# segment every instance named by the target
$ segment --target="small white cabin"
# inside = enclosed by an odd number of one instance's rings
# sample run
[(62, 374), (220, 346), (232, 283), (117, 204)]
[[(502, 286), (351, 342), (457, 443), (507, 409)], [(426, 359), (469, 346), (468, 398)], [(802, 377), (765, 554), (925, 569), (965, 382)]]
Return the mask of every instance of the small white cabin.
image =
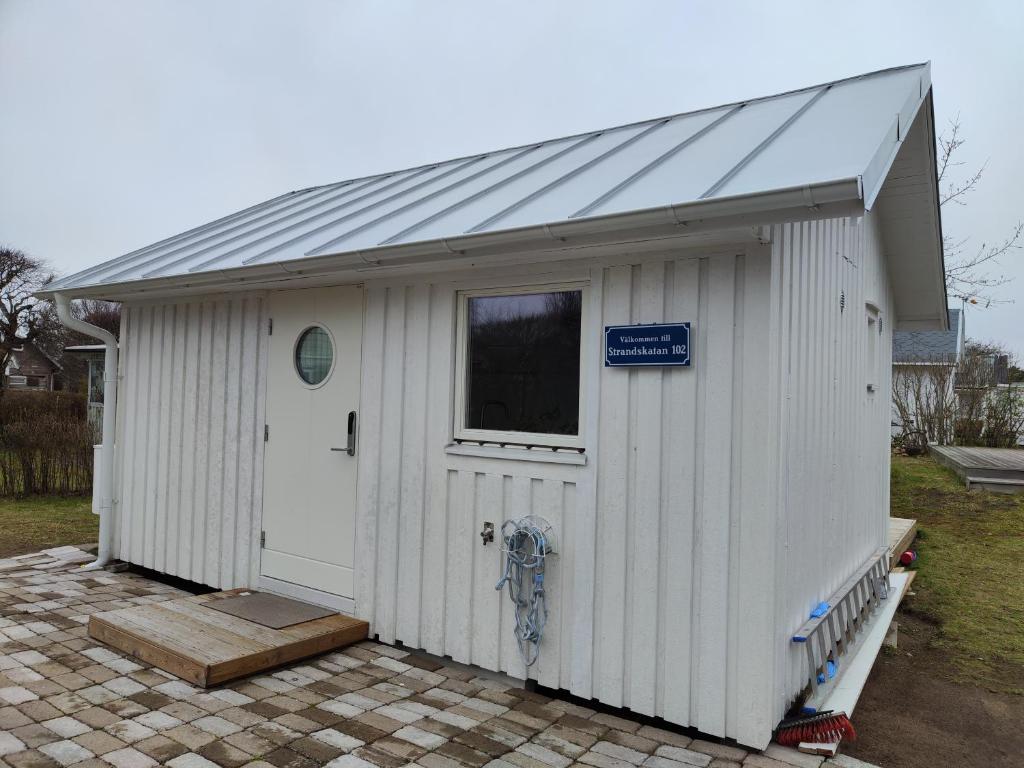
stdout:
[[(106, 535), (116, 558), (216, 588), (260, 588), (337, 608), (367, 619), (374, 636), (753, 746), (765, 746), (776, 723), (809, 681), (805, 651), (791, 640), (812, 609), (865, 568), (885, 545), (888, 511), (891, 339), (893, 330), (947, 328), (929, 65), (897, 68), (748, 101), (288, 193), (60, 280), (47, 294), (124, 302), (115, 432)], [(512, 603), (496, 589), (502, 553), (480, 537), (485, 526), (530, 513), (550, 521), (558, 545), (547, 571), (548, 620), (536, 665), (525, 668), (512, 635)]]

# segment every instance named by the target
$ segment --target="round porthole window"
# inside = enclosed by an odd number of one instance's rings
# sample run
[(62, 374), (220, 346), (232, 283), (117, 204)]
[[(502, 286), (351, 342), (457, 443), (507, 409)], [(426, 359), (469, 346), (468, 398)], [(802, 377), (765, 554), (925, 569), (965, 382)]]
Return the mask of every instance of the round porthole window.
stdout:
[(330, 336), (325, 329), (319, 326), (312, 326), (303, 331), (299, 337), (295, 349), (295, 367), (299, 376), (307, 385), (316, 386), (324, 382), (331, 370), (333, 359), (333, 346)]

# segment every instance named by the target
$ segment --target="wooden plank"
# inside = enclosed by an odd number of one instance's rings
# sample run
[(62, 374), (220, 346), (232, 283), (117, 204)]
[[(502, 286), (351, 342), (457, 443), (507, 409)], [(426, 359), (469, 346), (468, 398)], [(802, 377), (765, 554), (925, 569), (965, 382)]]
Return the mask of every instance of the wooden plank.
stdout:
[(172, 651), (144, 636), (137, 635), (116, 623), (116, 619), (108, 618), (109, 614), (95, 614), (90, 617), (88, 628), (90, 637), (118, 649), (194, 684), (206, 687), (208, 678), (206, 666), (186, 656)]
[(365, 621), (338, 614), (276, 630), (209, 609), (203, 603), (233, 594), (236, 590), (123, 609), (91, 616), (89, 626), (90, 636), (200, 686), (212, 686), (361, 641), (368, 636), (368, 625)]
[[(659, 542), (661, 535), (662, 441), (665, 370), (657, 367), (635, 371), (637, 395), (635, 420), (630, 431), (630, 454), (636, 458), (631, 485), (629, 525), (633, 529), (627, 539), (627, 559), (630, 563), (628, 580), (626, 646), (629, 674), (624, 703), (633, 711), (645, 715), (654, 715), (657, 684), (657, 629), (659, 590)], [(664, 323), (666, 270), (665, 262), (647, 262), (641, 265), (639, 279), (639, 323)]]
[(250, 653), (265, 648), (237, 635), (227, 634), (213, 626), (191, 621), (184, 621), (166, 611), (157, 612), (154, 605), (116, 611), (105, 615), (119, 627), (157, 643), (176, 652), (181, 653), (203, 663), (210, 663), (228, 659), (240, 652)]
[(279, 647), (243, 656), (216, 664), (210, 665), (207, 685), (215, 685), (231, 680), (349, 645), (366, 639), (368, 635), (368, 623), (354, 619), (324, 634), (320, 634)]
[(276, 630), (271, 629), (207, 607), (202, 603), (197, 603), (190, 600), (171, 600), (160, 604), (168, 611), (179, 614), (185, 617), (232, 632), (264, 645), (271, 645), (280, 641), (280, 633)]

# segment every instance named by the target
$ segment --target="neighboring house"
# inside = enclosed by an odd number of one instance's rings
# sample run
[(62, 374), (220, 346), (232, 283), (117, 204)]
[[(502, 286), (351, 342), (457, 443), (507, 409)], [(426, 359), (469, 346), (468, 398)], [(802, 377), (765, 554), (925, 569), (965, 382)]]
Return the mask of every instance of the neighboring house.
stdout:
[[(808, 666), (820, 647), (792, 639), (821, 600), (865, 597), (850, 586), (885, 553), (889, 504), (890, 344), (893, 329), (947, 331), (929, 66), (916, 64), (753, 100), (288, 193), (50, 284), (45, 291), (69, 324), (71, 299), (93, 297), (123, 302), (120, 377), (107, 380), (106, 403), (117, 400), (115, 433), (105, 435), (101, 544), (126, 561), (207, 585), (272, 591), (349, 611), (370, 622), (370, 635), (718, 736), (763, 748), (783, 713), (813, 679)], [(495, 589), (503, 553), (480, 536), (486, 525), (532, 514), (549, 520), (558, 546), (546, 569), (547, 623), (536, 665), (524, 667), (512, 633), (512, 602)]]
[(102, 442), (102, 423), (104, 396), (104, 357), (105, 345), (74, 345), (65, 347), (65, 353), (80, 357), (86, 362), (87, 368), (86, 378), (87, 390), (88, 419), (95, 429), (98, 437)]
[(962, 309), (948, 309), (948, 330), (894, 331), (892, 345), (892, 376), (893, 396), (892, 435), (900, 435), (905, 428), (924, 432), (930, 442), (947, 443), (952, 435), (955, 400), (956, 370), (964, 354), (965, 344), (964, 313)]
[(56, 376), (63, 368), (33, 342), (24, 341), (12, 348), (4, 372), (4, 386), (10, 389), (53, 390)]

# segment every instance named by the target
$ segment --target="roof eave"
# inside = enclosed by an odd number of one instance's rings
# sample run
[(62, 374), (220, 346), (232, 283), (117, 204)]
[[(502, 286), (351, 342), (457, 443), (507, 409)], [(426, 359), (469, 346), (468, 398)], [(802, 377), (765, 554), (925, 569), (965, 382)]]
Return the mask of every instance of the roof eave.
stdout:
[(156, 296), (164, 291), (190, 289), (197, 293), (207, 293), (252, 282), (254, 288), (263, 287), (274, 278), (294, 277), (311, 271), (348, 272), (369, 266), (422, 264), (433, 259), (472, 258), (504, 251), (541, 250), (554, 244), (565, 245), (584, 238), (620, 235), (640, 238), (646, 233), (673, 231), (680, 235), (736, 226), (765, 224), (820, 215), (824, 212), (855, 213), (863, 210), (863, 188), (860, 176), (762, 192), (694, 201), (616, 214), (583, 218), (520, 228), (332, 253), (215, 271), (81, 286), (58, 286), (40, 291), (37, 297), (47, 299), (60, 292), (77, 298), (123, 297), (132, 294)]

